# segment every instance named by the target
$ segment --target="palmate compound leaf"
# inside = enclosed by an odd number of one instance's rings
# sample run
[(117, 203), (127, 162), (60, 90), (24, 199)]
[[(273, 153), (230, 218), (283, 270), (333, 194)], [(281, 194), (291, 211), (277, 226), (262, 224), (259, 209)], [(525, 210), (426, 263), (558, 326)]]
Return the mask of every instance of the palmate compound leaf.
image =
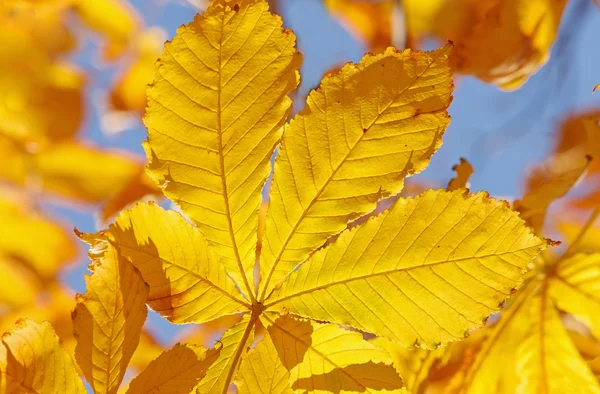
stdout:
[(212, 244), (231, 275), (246, 293), (253, 293), (257, 219), (256, 212), (261, 204), (261, 190), (270, 172), (270, 158), (281, 137), (281, 127), (291, 108), (291, 101), (286, 95), (297, 86), (299, 80), (297, 72), (302, 57), (295, 50), (295, 35), (281, 27), (282, 19), (269, 13), (267, 3), (261, 0), (244, 0), (228, 6), (225, 0), (217, 0), (190, 24), (180, 27), (173, 41), (165, 45), (165, 53), (156, 67), (155, 79), (148, 92), (148, 110), (144, 119), (149, 133), (146, 147), (150, 161), (148, 174), (163, 186), (165, 194), (181, 207), (184, 213), (194, 221)]
[[(293, 48), (294, 34), (282, 30), (279, 18), (270, 15), (264, 0), (216, 1), (192, 23), (180, 29), (157, 66), (146, 121), (149, 131), (149, 173), (192, 220), (152, 204), (140, 204), (120, 215), (107, 233), (108, 240), (138, 269), (150, 287), (148, 304), (174, 323), (205, 322), (241, 312), (242, 318), (220, 338), (220, 356), (196, 387), (198, 393), (226, 393), (237, 376), (243, 390), (253, 384), (236, 373), (241, 362), (245, 371), (268, 371), (259, 383), (281, 374), (281, 364), (289, 373), (291, 390), (306, 391), (374, 392), (402, 390), (401, 383), (386, 353), (339, 325), (351, 326), (413, 346), (417, 342), (427, 348), (461, 338), (471, 329), (479, 327), (521, 281), (521, 272), (535, 254), (546, 247), (503, 202), (492, 200), (482, 193), (430, 191), (415, 199), (400, 199), (391, 210), (345, 233), (348, 221), (372, 211), (380, 198), (401, 192), (404, 176), (423, 170), (439, 145), (449, 119), (447, 112), (453, 86), (447, 60), (451, 45), (432, 52), (386, 50), (383, 54), (366, 56), (358, 65), (347, 64), (339, 73), (327, 76), (319, 89), (309, 95), (307, 108), (285, 127), (280, 155), (277, 159), (260, 260), (262, 280), (256, 293), (250, 273), (254, 267), (260, 191), (269, 170), (268, 161), (281, 134), (280, 127), (290, 107), (286, 95), (297, 83), (296, 69), (300, 59)], [(261, 343), (261, 326), (277, 351), (279, 362), (270, 357), (269, 342)], [(341, 233), (337, 242), (314, 254), (330, 237)], [(311, 335), (292, 335), (295, 326), (310, 328)], [(371, 279), (376, 283), (385, 294), (372, 290)], [(338, 343), (327, 335), (345, 338)], [(293, 352), (304, 347), (304, 357)], [(335, 353), (348, 355), (342, 360)]]
[(387, 337), (406, 346), (418, 345), (430, 348), (464, 337), (469, 330), (480, 327), (489, 314), (499, 309), (500, 305), (520, 282), (522, 274), (531, 260), (547, 243), (527, 231), (522, 220), (504, 202), (491, 199), (484, 193), (466, 194), (464, 190), (450, 192), (430, 190), (415, 198), (401, 199), (388, 211), (341, 235), (334, 244), (316, 253), (287, 279), (265, 304), (267, 310), (285, 309), (294, 314), (344, 324)]
[(85, 294), (77, 296), (77, 306), (72, 315), (74, 331), (77, 341), (75, 357), (86, 378), (96, 393), (115, 394), (125, 374), (128, 364), (136, 349), (147, 313), (146, 301), (148, 294), (148, 286), (144, 282), (138, 270), (116, 251), (100, 233), (82, 238), (92, 246), (89, 255), (92, 263), (89, 267), (93, 274), (86, 277), (87, 290)]
[(39, 324), (29, 320), (21, 320), (13, 330), (4, 334), (0, 346), (0, 393), (20, 394), (37, 393), (41, 394), (60, 393), (87, 394), (84, 386), (79, 378), (72, 359), (64, 350), (50, 323), (46, 322)]

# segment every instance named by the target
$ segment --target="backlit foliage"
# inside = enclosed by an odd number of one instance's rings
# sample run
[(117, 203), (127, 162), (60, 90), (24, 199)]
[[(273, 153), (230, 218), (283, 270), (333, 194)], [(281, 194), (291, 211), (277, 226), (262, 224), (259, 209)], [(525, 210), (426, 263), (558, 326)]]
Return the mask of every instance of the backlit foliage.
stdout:
[[(567, 0), (400, 0), (407, 38), (413, 46), (423, 39), (434, 38), (454, 41), (455, 47), (450, 58), (450, 64), (455, 72), (473, 75), (487, 82), (494, 83), (505, 89), (514, 89), (520, 86), (548, 60), (550, 50), (557, 36), (558, 29)], [(394, 14), (392, 10), (398, 0), (324, 0), (331, 11), (365, 40), (368, 46), (377, 49), (391, 44), (394, 38), (389, 25)]]
[[(541, 254), (535, 259), (522, 286), (494, 323), (467, 340), (432, 352), (425, 350), (409, 353), (395, 344), (379, 340), (374, 342), (389, 349), (411, 393), (478, 393), (490, 391), (497, 393), (563, 393), (599, 393), (600, 387), (597, 377), (600, 354), (597, 349), (600, 332), (600, 280), (600, 231), (594, 224), (600, 212), (597, 206), (583, 224), (559, 223), (567, 241), (563, 253)], [(594, 117), (587, 115), (566, 122), (573, 134), (565, 135), (566, 127), (562, 128), (556, 153), (529, 174), (525, 196), (514, 204), (536, 233), (544, 234), (544, 221), (549, 205), (568, 192), (585, 173), (584, 169), (598, 165), (590, 154), (599, 147), (579, 138), (592, 130), (572, 125)], [(593, 127), (598, 128), (597, 117)]]
[[(360, 60), (327, 73), (299, 113), (292, 115), (292, 98), (300, 82), (301, 55), (296, 48), (296, 36), (273, 11), (281, 12), (283, 2), (260, 0), (188, 1), (207, 8), (165, 43), (162, 30), (148, 24), (126, 0), (10, 0), (0, 4), (0, 160), (0, 273), (0, 393), (276, 393), (600, 393), (600, 250), (598, 165), (600, 120), (596, 109), (570, 115), (559, 127), (551, 157), (527, 173), (524, 196), (510, 203), (470, 189), (475, 168), (462, 157), (445, 189), (431, 188), (410, 178), (427, 168), (449, 125), (455, 73), (470, 74), (504, 89), (517, 89), (547, 61), (567, 0), (442, 0), (406, 1), (324, 0), (325, 5), (372, 50)], [(104, 129), (114, 132), (127, 128), (121, 117), (145, 113), (147, 164), (122, 152), (100, 148), (81, 138), (86, 80), (91, 77), (65, 60), (77, 45), (81, 27), (99, 39), (98, 61), (120, 64), (100, 107)], [(72, 236), (39, 203), (48, 198), (94, 206), (104, 231), (74, 233), (90, 248), (84, 293), (72, 296), (60, 276), (78, 254)], [(166, 351), (147, 330), (148, 307), (172, 323), (191, 325)], [(391, 43), (415, 48), (431, 37), (448, 43), (432, 51), (394, 48)], [(151, 194), (163, 194), (177, 209), (164, 209), (158, 201), (137, 201)], [(583, 184), (587, 194), (570, 193)]]

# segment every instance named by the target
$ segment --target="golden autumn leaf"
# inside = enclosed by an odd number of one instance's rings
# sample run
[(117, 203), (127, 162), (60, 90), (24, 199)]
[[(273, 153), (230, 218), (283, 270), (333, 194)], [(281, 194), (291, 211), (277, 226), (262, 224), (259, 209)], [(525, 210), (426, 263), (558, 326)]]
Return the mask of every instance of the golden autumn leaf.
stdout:
[[(303, 392), (341, 392), (402, 393), (402, 381), (397, 372), (391, 364), (391, 359), (388, 352), (364, 340), (361, 333), (340, 328), (337, 324), (319, 324), (314, 322), (298, 320), (289, 316), (278, 317), (266, 313), (261, 319), (267, 327), (267, 337), (256, 347), (267, 346), (270, 339), (282, 364), (289, 372), (293, 390)], [(249, 354), (248, 363), (262, 364), (262, 359), (253, 360)]]
[(87, 290), (85, 294), (77, 296), (77, 306), (73, 313), (74, 332), (77, 342), (75, 357), (85, 376), (95, 392), (116, 393), (126, 371), (129, 362), (136, 348), (147, 313), (146, 301), (148, 293), (148, 287), (144, 282), (139, 272), (112, 248), (106, 240), (99, 235), (83, 239), (91, 245), (90, 255), (92, 275), (86, 277)]
[(39, 324), (29, 320), (20, 320), (14, 329), (3, 335), (0, 347), (0, 387), (4, 392), (14, 394), (35, 392), (40, 394), (53, 393), (64, 393), (85, 394), (86, 391), (82, 382), (78, 377), (73, 360), (64, 350), (50, 323), (46, 322)]
[[(101, 233), (90, 235), (78, 234), (93, 247), (90, 253), (92, 274), (86, 278), (88, 288), (85, 294), (77, 296), (77, 305), (72, 315), (73, 325), (76, 341), (75, 356), (84, 375), (96, 393), (117, 393), (130, 361), (142, 364), (143, 356), (133, 356), (141, 338), (142, 351), (151, 353), (149, 336), (142, 333), (142, 326), (146, 317), (147, 309), (145, 304), (148, 288), (137, 269), (126, 261)], [(41, 394), (68, 393), (86, 393), (85, 387), (77, 375), (76, 366), (52, 328), (50, 322), (36, 323), (31, 320), (20, 320), (16, 327), (5, 331), (0, 346), (0, 392), (5, 393), (28, 393), (33, 392)], [(176, 345), (148, 365), (131, 385), (130, 392), (146, 393), (145, 389), (167, 393), (188, 393), (220, 352), (199, 347)], [(156, 375), (156, 368), (163, 368), (165, 361), (169, 363), (169, 370)], [(39, 314), (43, 310), (38, 307), (33, 310)], [(177, 363), (169, 362), (172, 357), (177, 359)]]
[(368, 48), (374, 52), (379, 52), (385, 50), (385, 48), (392, 44), (392, 15), (394, 7), (394, 1), (381, 1), (375, 2), (367, 0), (326, 0), (325, 3), (331, 13), (339, 19), (343, 26), (347, 28), (351, 33), (355, 33), (356, 38), (365, 43)]
[(24, 146), (8, 139), (0, 137), (0, 151), (5, 159), (4, 165), (0, 170), (0, 177), (20, 186), (30, 185), (34, 188), (38, 188), (52, 195), (56, 195), (88, 203), (95, 203), (106, 200), (121, 190), (139, 174), (141, 164), (135, 159), (117, 151), (113, 151), (96, 147), (90, 144), (73, 141), (62, 142), (38, 149), (36, 147)]
[[(448, 63), (452, 45), (429, 52), (398, 51), (392, 48), (326, 75), (319, 88), (308, 96), (306, 108), (284, 125), (291, 103), (287, 95), (297, 86), (300, 57), (294, 48), (295, 37), (269, 9), (265, 0), (216, 0), (190, 24), (180, 27), (155, 68), (155, 79), (148, 92), (149, 105), (145, 118), (149, 136), (145, 147), (150, 161), (147, 172), (186, 216), (151, 203), (140, 203), (122, 212), (103, 234), (108, 242), (139, 271), (149, 287), (148, 305), (173, 323), (210, 323), (236, 316), (217, 344), (218, 357), (195, 387), (197, 393), (227, 393), (233, 383), (243, 392), (404, 392), (403, 384), (387, 351), (365, 339), (360, 331), (397, 341), (406, 346), (434, 347), (464, 338), (471, 330), (481, 327), (491, 312), (497, 311), (519, 283), (529, 262), (549, 244), (531, 233), (505, 202), (491, 199), (484, 193), (470, 194), (465, 190), (431, 190), (413, 198), (399, 198), (390, 209), (347, 230), (348, 222), (371, 213), (382, 198), (400, 194), (406, 177), (424, 170), (441, 143), (441, 137), (450, 120), (447, 110), (452, 98), (453, 83)], [(262, 205), (262, 190), (271, 170), (270, 159), (280, 142), (265, 218), (257, 213)], [(261, 278), (255, 282), (255, 267)]]
[(547, 212), (549, 207), (553, 202), (566, 194), (585, 174), (592, 160), (590, 156), (584, 156), (576, 152), (569, 151), (552, 157), (542, 164), (534, 168), (527, 180), (527, 190), (523, 197), (514, 203), (514, 209), (520, 212), (521, 216), (525, 219), (530, 227), (538, 234), (542, 232)]
[(74, 1), (74, 10), (84, 23), (91, 29), (99, 33), (106, 39), (103, 54), (105, 60), (112, 60), (121, 55), (128, 45), (129, 41), (137, 30), (140, 24), (139, 17), (130, 3), (126, 0), (97, 0), (93, 1)]
[(527, 287), (501, 316), (498, 322), (487, 330), (487, 336), (477, 345), (479, 348), (473, 362), (461, 370), (462, 377), (450, 393), (480, 393), (491, 386), (496, 388), (495, 393), (562, 393), (567, 386), (574, 393), (600, 393), (600, 385), (588, 366), (582, 358), (562, 324), (556, 306), (547, 293), (547, 283), (535, 283), (531, 282)]
[(456, 177), (452, 178), (449, 182), (447, 186), (447, 190), (450, 191), (456, 190), (462, 188), (467, 188), (469, 179), (474, 171), (472, 166), (465, 158), (460, 158), (460, 162), (451, 168), (456, 172)]
[[(600, 256), (594, 246), (594, 222), (600, 213), (597, 209), (589, 217), (584, 225), (571, 225), (567, 233), (568, 245), (560, 256), (545, 255), (537, 259), (517, 295), (502, 312), (496, 322), (483, 330), (475, 341), (453, 344), (429, 354), (412, 358), (403, 354), (395, 358), (401, 372), (405, 364), (416, 366), (410, 376), (427, 377), (419, 381), (412, 392), (435, 392), (440, 381), (446, 393), (474, 394), (487, 391), (492, 386), (498, 394), (519, 392), (524, 394), (563, 393), (567, 387), (570, 393), (600, 393), (600, 384), (596, 375), (598, 364), (591, 347), (594, 339), (586, 339), (587, 333), (596, 337), (600, 334), (600, 300), (598, 296), (600, 279)], [(419, 360), (434, 357), (445, 359), (457, 357), (467, 361), (456, 369), (439, 369), (437, 363), (423, 363)], [(579, 329), (584, 335), (568, 332), (568, 318), (577, 322)], [(587, 348), (583, 348), (583, 343), (588, 343)], [(557, 177), (560, 184), (561, 173)]]
[[(452, 40), (456, 46), (450, 58), (450, 64), (455, 72), (476, 76), (484, 81), (496, 84), (503, 89), (516, 89), (547, 62), (551, 48), (556, 38), (564, 9), (567, 0), (406, 0), (402, 2), (404, 21), (410, 42), (432, 37), (443, 40)], [(330, 0), (326, 2), (334, 14), (338, 15), (342, 21), (350, 21), (351, 30), (355, 31), (377, 51), (392, 43), (390, 30), (400, 22), (392, 21), (390, 9), (395, 1), (370, 2), (363, 0), (352, 0), (344, 1)], [(377, 40), (369, 39), (377, 36)]]
[(152, 81), (154, 73), (154, 65), (156, 60), (162, 52), (164, 40), (164, 32), (157, 29), (146, 29), (137, 35), (131, 49), (131, 59), (117, 77), (110, 92), (110, 109), (118, 111), (133, 111), (143, 114), (147, 104), (146, 91), (147, 85)]
[[(391, 209), (342, 235), (334, 244), (316, 253), (287, 279), (265, 304), (265, 308), (283, 307), (291, 313), (323, 320), (330, 320), (384, 336), (408, 347), (415, 345), (432, 348), (463, 337), (468, 331), (479, 327), (491, 312), (498, 310), (499, 306), (517, 285), (528, 264), (538, 252), (543, 242), (528, 232), (514, 231), (522, 225), (522, 220), (503, 203), (490, 199), (483, 193), (465, 195), (463, 190), (452, 192), (430, 190), (415, 198), (399, 200)], [(376, 316), (387, 316), (383, 320)]]
[(237, 385), (239, 394), (253, 393), (268, 394), (292, 394), (293, 392), (289, 383), (290, 373), (280, 359), (279, 355), (271, 337), (267, 336), (253, 349), (249, 353), (247, 357), (241, 362)]
[[(253, 291), (253, 268), (255, 261), (257, 219), (254, 214), (260, 205), (261, 189), (270, 170), (269, 157), (281, 137), (281, 126), (291, 108), (291, 100), (285, 95), (297, 86), (300, 55), (294, 51), (295, 36), (287, 30), (281, 30), (281, 19), (268, 14), (266, 2), (244, 1), (246, 12), (223, 11), (223, 3), (218, 1), (190, 24), (179, 28), (177, 36), (165, 46), (165, 52), (156, 69), (156, 77), (148, 92), (149, 106), (144, 119), (149, 133), (146, 148), (151, 161), (147, 172), (163, 187), (165, 195), (177, 203), (205, 234), (231, 274), (249, 294)], [(188, 178), (192, 174), (203, 179), (202, 184), (192, 183)], [(194, 145), (187, 142), (193, 135), (201, 136)], [(270, 72), (259, 72), (268, 67)]]
[[(16, 196), (8, 198), (0, 197), (0, 255), (17, 263), (25, 269), (32, 270), (34, 275), (38, 276), (39, 280), (46, 281), (54, 277), (61, 268), (76, 257), (76, 247), (68, 232), (60, 224), (53, 221), (45, 215), (34, 210), (32, 205), (21, 200), (17, 200)], [(32, 243), (38, 247), (32, 248)]]
[[(597, 109), (590, 110), (568, 116), (562, 123), (556, 137), (554, 151), (556, 155), (568, 152), (581, 155), (589, 155), (592, 159), (588, 170), (590, 174), (596, 174), (600, 172), (600, 111)], [(587, 209), (596, 207), (600, 202), (600, 182), (591, 176), (585, 183), (588, 193), (583, 196), (572, 200), (572, 205), (578, 208)]]
[(219, 354), (218, 350), (211, 350), (198, 346), (177, 344), (172, 348), (164, 352), (157, 358), (148, 365), (148, 367), (132, 380), (127, 391), (128, 394), (162, 393), (167, 394), (188, 394), (193, 388), (197, 381), (201, 380), (204, 376), (208, 367), (215, 361)]

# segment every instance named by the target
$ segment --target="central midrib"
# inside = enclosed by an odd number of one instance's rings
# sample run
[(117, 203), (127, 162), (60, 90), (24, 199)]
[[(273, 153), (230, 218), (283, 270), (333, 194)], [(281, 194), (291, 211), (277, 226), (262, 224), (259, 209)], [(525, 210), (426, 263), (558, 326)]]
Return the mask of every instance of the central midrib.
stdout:
[(221, 22), (221, 26), (218, 63), (219, 61), (218, 84), (217, 94), (218, 98), (217, 112), (216, 110), (217, 119), (218, 151), (220, 170), (220, 176), (222, 185), (225, 210), (230, 237), (238, 268), (250, 299), (252, 303), (256, 302), (254, 293), (249, 284), (242, 263), (234, 233), (227, 188), (226, 176), (224, 160), (223, 141), (222, 108), (222, 97), (221, 93), (223, 88), (222, 83), (222, 76), (223, 68), (222, 55), (224, 31), (225, 16), (223, 16)]
[(452, 263), (454, 264), (458, 262), (489, 257), (500, 256), (507, 254), (511, 254), (537, 247), (538, 245), (533, 245), (521, 249), (499, 253), (477, 256), (468, 257), (450, 260), (444, 260), (416, 266), (401, 268), (396, 268), (389, 270), (381, 271), (331, 282), (308, 289), (300, 291), (278, 299), (264, 305), (264, 308), (269, 308), (286, 300), (300, 296), (304, 294), (310, 293), (349, 282), (366, 279), (382, 275), (387, 275), (398, 272), (405, 272), (417, 269)]

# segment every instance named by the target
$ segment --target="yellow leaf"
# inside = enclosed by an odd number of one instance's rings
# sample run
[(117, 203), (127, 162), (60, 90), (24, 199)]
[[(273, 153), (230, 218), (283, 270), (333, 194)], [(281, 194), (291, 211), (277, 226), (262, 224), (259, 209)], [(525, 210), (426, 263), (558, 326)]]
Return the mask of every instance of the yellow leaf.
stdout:
[(64, 350), (50, 323), (46, 322), (36, 323), (30, 320), (20, 320), (15, 328), (3, 335), (0, 350), (0, 378), (7, 380), (0, 382), (0, 386), (6, 393), (17, 394), (26, 394), (30, 393), (47, 394), (63, 393), (86, 394), (84, 386), (78, 376), (72, 359)]
[(368, 48), (374, 52), (381, 52), (392, 43), (392, 15), (394, 7), (393, 1), (387, 0), (382, 1), (360, 0), (326, 0), (324, 3), (332, 14), (338, 18), (341, 22), (351, 33), (355, 33), (355, 37), (359, 40), (365, 43)]
[(119, 111), (133, 111), (143, 114), (146, 107), (147, 101), (146, 95), (147, 85), (152, 81), (154, 74), (154, 64), (162, 52), (163, 44), (165, 40), (163, 31), (156, 29), (148, 29), (138, 34), (133, 45), (130, 56), (132, 59), (125, 69), (121, 71), (110, 92), (110, 99), (111, 109)]
[(87, 292), (77, 296), (77, 306), (73, 314), (74, 333), (77, 340), (75, 357), (87, 380), (96, 393), (116, 394), (125, 373), (129, 362), (137, 346), (147, 313), (146, 301), (148, 294), (148, 287), (137, 270), (122, 257), (118, 255), (116, 250), (100, 234), (89, 236), (82, 236), (84, 241), (90, 243), (91, 275), (86, 277)]
[(0, 256), (6, 256), (15, 262), (19, 262), (22, 267), (29, 270), (43, 282), (53, 279), (61, 267), (72, 261), (76, 255), (76, 248), (71, 237), (60, 224), (53, 221), (45, 215), (35, 212), (31, 205), (9, 198), (0, 197)]
[[(552, 299), (548, 297), (548, 282), (543, 279), (529, 282), (517, 296), (513, 303), (502, 314), (497, 322), (491, 327), (486, 329), (482, 340), (474, 343), (470, 348), (459, 344), (452, 344), (448, 351), (458, 351), (465, 359), (474, 357), (467, 352), (475, 354), (474, 359), (464, 365), (452, 379), (449, 384), (458, 383), (444, 393), (476, 394), (487, 392), (491, 386), (496, 394), (529, 393), (563, 393), (568, 386), (568, 392), (578, 393), (600, 393), (600, 386), (589, 368), (581, 357), (562, 324)], [(426, 382), (423, 390), (429, 389)]]
[(462, 188), (468, 187), (468, 183), (469, 179), (474, 172), (473, 168), (469, 162), (465, 158), (460, 158), (460, 163), (451, 168), (456, 172), (456, 177), (452, 178), (449, 182), (447, 186), (447, 191), (453, 191)]
[(123, 209), (136, 202), (147, 195), (162, 196), (161, 190), (148, 176), (142, 167), (140, 168), (137, 174), (131, 177), (131, 179), (119, 190), (106, 201), (100, 213), (100, 217), (102, 221), (106, 221), (119, 213)]
[(457, 388), (461, 386), (464, 376), (463, 371), (468, 369), (480, 349), (480, 345), (489, 330), (481, 330), (475, 332), (463, 341), (453, 343), (448, 346), (439, 348), (435, 350), (428, 350), (417, 348), (410, 349), (381, 337), (373, 338), (371, 342), (385, 349), (389, 352), (395, 366), (402, 376), (405, 386), (410, 393), (445, 394), (454, 394), (458, 392)]
[(455, 71), (476, 76), (484, 81), (494, 83), (505, 89), (517, 89), (548, 60), (551, 48), (556, 38), (566, 0), (491, 0), (485, 1), (463, 0), (455, 2), (460, 7), (467, 7), (467, 17), (459, 21), (464, 29), (454, 32), (454, 36), (447, 37), (455, 42), (456, 48), (451, 59), (451, 65)]
[(261, 189), (270, 171), (270, 157), (281, 136), (281, 127), (291, 107), (291, 101), (286, 95), (298, 85), (297, 71), (302, 57), (295, 51), (295, 36), (290, 31), (281, 29), (281, 18), (269, 14), (267, 2), (259, 0), (241, 0), (231, 7), (222, 0), (217, 0), (191, 23), (178, 29), (176, 37), (165, 46), (165, 53), (157, 64), (155, 79), (148, 92), (149, 106), (145, 119), (149, 132), (147, 151), (150, 161), (148, 172), (164, 189), (166, 196), (172, 199), (196, 223), (222, 259), (230, 274), (249, 296), (253, 291), (257, 220), (256, 212), (261, 204)]
[(272, 310), (287, 309), (291, 313), (350, 326), (388, 338), (406, 346), (418, 345), (431, 348), (462, 338), (471, 330), (481, 327), (483, 320), (495, 311), (521, 281), (521, 276), (534, 256), (546, 247), (546, 242), (533, 235), (526, 229), (522, 220), (505, 203), (488, 198), (486, 193), (465, 194), (463, 190), (451, 192), (430, 190), (415, 198), (398, 200), (390, 210), (341, 235), (335, 243), (316, 253), (287, 279), (266, 303), (265, 308)]
[(574, 331), (567, 331), (573, 343), (596, 377), (600, 379), (600, 341), (597, 339), (589, 335), (583, 335)]
[[(504, 202), (493, 201), (484, 193), (429, 191), (414, 199), (399, 199), (390, 210), (368, 220), (381, 198), (401, 193), (405, 177), (423, 170), (438, 147), (449, 120), (447, 111), (453, 87), (448, 62), (451, 44), (434, 52), (397, 51), (391, 48), (381, 55), (368, 55), (358, 64), (349, 64), (325, 78), (319, 89), (309, 95), (307, 108), (286, 126), (276, 165), (263, 242), (258, 248), (257, 233), (263, 229), (260, 215), (261, 191), (269, 169), (269, 159), (282, 133), (281, 126), (289, 110), (288, 93), (296, 86), (299, 57), (295, 51), (293, 34), (281, 29), (281, 19), (269, 14), (265, 0), (215, 0), (204, 15), (180, 29), (155, 69), (156, 77), (149, 94), (147, 153), (151, 161), (147, 172), (181, 208), (192, 224), (181, 214), (144, 203), (122, 213), (106, 234), (121, 255), (137, 266), (150, 286), (149, 304), (173, 322), (215, 322), (233, 315), (241, 318), (216, 344), (221, 354), (193, 390), (200, 393), (228, 393), (239, 367), (265, 375), (252, 382), (237, 380), (245, 391), (263, 390), (261, 385), (289, 372), (292, 391), (325, 391), (330, 381), (338, 392), (401, 391), (401, 382), (388, 353), (362, 338), (370, 333), (386, 336), (409, 346), (433, 347), (462, 337), (500, 307), (522, 279), (523, 270), (548, 243), (531, 234), (517, 214)], [(311, 318), (309, 335), (273, 334), (279, 315)], [(269, 366), (257, 368), (270, 342), (259, 343), (246, 362), (245, 355), (264, 336), (271, 338), (279, 359), (265, 359)], [(253, 277), (258, 249), (263, 256), (259, 264), (262, 277), (257, 298)]]
[(128, 394), (144, 394), (148, 393), (161, 394), (188, 394), (196, 384), (200, 380), (205, 376), (207, 368), (212, 364), (219, 355), (219, 351), (214, 349), (210, 350), (197, 346), (191, 345), (183, 345), (178, 343), (172, 348), (164, 352), (155, 360), (151, 362), (145, 370), (132, 380), (127, 391)]
[(289, 382), (290, 374), (283, 364), (270, 336), (266, 335), (262, 341), (257, 344), (255, 348), (249, 351), (245, 359), (241, 362), (236, 381), (236, 385), (240, 394), (292, 394), (292, 390)]
[(0, 289), (0, 318), (9, 311), (33, 304), (35, 300), (42, 288), (42, 284), (37, 276), (25, 267), (17, 260), (5, 255), (0, 250), (0, 271), (2, 274), (2, 279)]
[[(600, 227), (592, 227), (587, 229), (582, 237), (578, 241), (576, 249), (574, 252), (600, 252)], [(574, 240), (578, 237), (582, 230), (582, 225), (569, 222), (563, 222), (558, 224), (558, 228), (564, 240), (570, 245), (572, 244)]]
[(253, 340), (253, 335), (252, 330), (256, 321), (256, 317), (245, 314), (241, 321), (226, 331), (217, 346), (220, 346), (220, 357), (209, 368), (204, 379), (201, 380), (195, 388), (197, 394), (221, 394), (226, 393), (230, 383), (231, 383), (239, 364), (244, 358)]
[(42, 152), (35, 157), (35, 170), (40, 177), (43, 188), (63, 196), (89, 202), (96, 202), (104, 200), (124, 186), (138, 171), (139, 165), (135, 160), (121, 153), (97, 148), (91, 145), (70, 142), (62, 144), (55, 145), (50, 149)]
[(554, 156), (542, 165), (535, 168), (528, 177), (527, 182), (527, 189), (522, 199), (515, 201), (513, 205), (514, 209), (520, 212), (521, 216), (533, 230), (537, 234), (542, 232), (548, 208), (556, 200), (566, 194), (587, 171), (591, 158), (568, 152), (563, 154)]
[(525, 338), (516, 348), (516, 363), (515, 367), (518, 372), (520, 383), (518, 387), (524, 393), (564, 393), (566, 388), (573, 393), (600, 393), (600, 386), (598, 381), (580, 356), (562, 325), (560, 318), (551, 301), (542, 290), (542, 294), (533, 298), (526, 313), (529, 321), (525, 322)]
[(593, 88), (593, 90), (594, 92), (598, 90), (600, 90), (600, 84), (599, 84), (597, 85)]
[(306, 108), (286, 126), (281, 148), (276, 162), (261, 258), (261, 300), (292, 270), (330, 237), (344, 230), (349, 220), (370, 212), (381, 197), (401, 192), (404, 176), (422, 171), (427, 165), (431, 156), (441, 144), (441, 137), (450, 120), (447, 111), (453, 87), (447, 60), (451, 45), (432, 52), (399, 52), (390, 47), (384, 54), (374, 56), (366, 55), (359, 64), (346, 64), (338, 74), (326, 76), (318, 89), (309, 95)]
[(126, 0), (100, 0), (88, 1), (84, 0), (82, 1), (77, 1), (74, 8), (79, 17), (92, 29), (106, 38), (107, 42), (104, 52), (104, 58), (107, 60), (112, 60), (121, 55), (126, 48), (132, 35), (137, 31), (140, 24), (139, 18), (131, 4)]
[(28, 319), (36, 321), (48, 321), (53, 327), (68, 354), (72, 355), (75, 347), (75, 341), (73, 335), (73, 327), (70, 315), (75, 306), (73, 293), (55, 284), (50, 286), (46, 291), (39, 293), (35, 302), (6, 314), (0, 318), (0, 333), (11, 330), (14, 326), (14, 322), (19, 319)]
[(78, 131), (83, 115), (82, 91), (84, 83), (81, 73), (70, 66), (57, 63), (49, 63), (45, 53), (24, 43), (23, 45), (5, 44), (7, 40), (19, 40), (14, 36), (0, 32), (0, 93), (4, 99), (0, 104), (0, 133), (20, 141), (29, 142), (45, 143), (52, 141), (64, 140), (71, 137)]
[(548, 292), (559, 309), (573, 315), (584, 322), (591, 328), (593, 335), (600, 337), (600, 253), (589, 254), (585, 253), (580, 253), (571, 257), (565, 258), (558, 262), (554, 268), (554, 274), (550, 276)]
[(148, 302), (150, 307), (171, 321), (177, 323), (193, 322), (200, 323), (212, 320), (218, 317), (248, 310), (248, 306), (241, 296), (211, 247), (200, 232), (177, 212), (164, 210), (153, 202), (138, 204), (131, 209), (121, 213), (114, 224), (110, 226), (112, 240), (121, 254), (131, 260), (150, 287)]
[(290, 371), (290, 379), (293, 383), (292, 388), (297, 391), (323, 393), (327, 392), (348, 393), (359, 392), (380, 393), (404, 393), (402, 380), (393, 366), (388, 352), (364, 340), (361, 333), (344, 329), (335, 324), (323, 324), (295, 319), (289, 316), (278, 318), (272, 315), (262, 315), (268, 329), (268, 335), (266, 339), (270, 337), (284, 367)]

